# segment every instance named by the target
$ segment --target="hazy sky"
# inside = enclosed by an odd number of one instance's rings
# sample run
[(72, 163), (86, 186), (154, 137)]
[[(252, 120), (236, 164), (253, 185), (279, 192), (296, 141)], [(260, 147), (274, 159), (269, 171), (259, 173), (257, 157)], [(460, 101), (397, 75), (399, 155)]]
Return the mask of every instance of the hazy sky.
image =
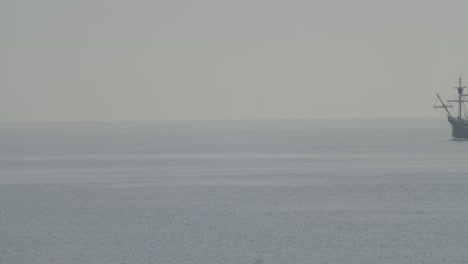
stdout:
[(459, 73), (468, 74), (468, 1), (420, 0), (416, 1), (326, 0), (291, 0), (285, 1), (263, 0), (199, 0), (188, 1), (126, 0), (0, 0), (0, 121), (122, 120), (193, 119), (374, 117), (435, 116), (442, 114), (432, 108), (435, 98), (434, 93), (445, 89), (448, 97)]

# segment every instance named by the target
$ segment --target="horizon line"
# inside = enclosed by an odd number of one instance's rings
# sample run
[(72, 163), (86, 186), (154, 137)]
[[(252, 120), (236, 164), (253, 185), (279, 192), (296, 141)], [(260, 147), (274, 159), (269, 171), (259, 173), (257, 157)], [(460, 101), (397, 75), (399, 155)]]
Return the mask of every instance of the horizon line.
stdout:
[(403, 117), (395, 116), (391, 116), (357, 117), (330, 117), (300, 118), (245, 118), (207, 119), (132, 119), (126, 119), (104, 120), (106, 119), (98, 120), (33, 120), (5, 121), (0, 120), (0, 124), (16, 123), (17, 124), (45, 124), (68, 123), (100, 123), (141, 122), (201, 122), (205, 121), (205, 122), (238, 121), (286, 121), (327, 120), (336, 120), (379, 119), (412, 119), (435, 118), (440, 118), (440, 116), (434, 116), (409, 116)]

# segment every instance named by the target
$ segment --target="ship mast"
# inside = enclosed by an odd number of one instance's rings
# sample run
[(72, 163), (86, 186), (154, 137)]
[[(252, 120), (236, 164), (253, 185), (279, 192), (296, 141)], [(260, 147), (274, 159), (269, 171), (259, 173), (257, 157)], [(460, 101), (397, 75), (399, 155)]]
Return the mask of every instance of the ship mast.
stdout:
[(462, 117), (462, 96), (464, 88), (465, 88), (467, 87), (462, 87), (461, 80), (461, 75), (459, 78), (459, 83), (458, 87), (454, 87), (458, 90), (459, 98), (459, 119), (463, 118)]
[(459, 95), (459, 99), (457, 100), (446, 100), (449, 102), (455, 102), (459, 103), (459, 112), (458, 119), (462, 120), (462, 106), (463, 102), (467, 102), (464, 100), (462, 100), (463, 92), (466, 87), (462, 86), (462, 80), (461, 76), (459, 77), (458, 86), (453, 88), (457, 89)]

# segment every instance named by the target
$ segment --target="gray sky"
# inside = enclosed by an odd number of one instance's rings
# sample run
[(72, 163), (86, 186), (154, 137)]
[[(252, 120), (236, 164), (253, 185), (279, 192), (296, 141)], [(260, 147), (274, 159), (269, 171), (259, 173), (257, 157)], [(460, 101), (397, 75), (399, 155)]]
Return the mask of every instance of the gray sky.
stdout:
[(448, 97), (459, 73), (468, 74), (468, 1), (420, 0), (416, 1), (326, 0), (315, 1), (235, 0), (160, 1), (142, 0), (123, 1), (117, 0), (0, 0), (0, 121), (46, 121), (192, 119), (377, 117), (437, 116), (441, 114), (432, 108), (435, 98), (434, 93), (445, 89)]

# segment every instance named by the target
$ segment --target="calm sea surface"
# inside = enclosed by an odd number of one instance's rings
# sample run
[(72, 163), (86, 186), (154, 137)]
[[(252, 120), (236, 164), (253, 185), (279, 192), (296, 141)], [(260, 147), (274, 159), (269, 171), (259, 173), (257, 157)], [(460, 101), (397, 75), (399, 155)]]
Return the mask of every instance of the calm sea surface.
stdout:
[(204, 264), (363, 263), (468, 263), (468, 141), (454, 141), (450, 139), (450, 129), (445, 118), (411, 119), (300, 120), (292, 121), (193, 121), (29, 124), (13, 123), (0, 123), (0, 263), (189, 263)]

